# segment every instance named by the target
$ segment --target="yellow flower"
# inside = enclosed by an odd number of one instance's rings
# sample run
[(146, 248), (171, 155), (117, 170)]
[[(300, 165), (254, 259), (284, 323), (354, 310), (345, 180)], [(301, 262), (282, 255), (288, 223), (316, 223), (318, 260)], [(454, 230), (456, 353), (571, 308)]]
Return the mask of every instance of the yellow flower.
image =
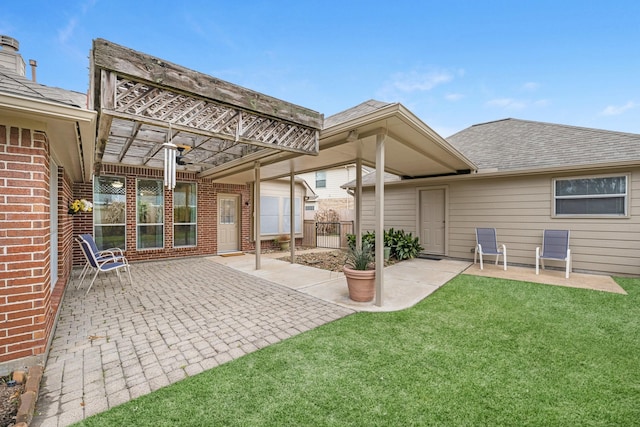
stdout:
[(76, 199), (76, 200), (70, 203), (69, 206), (68, 213), (72, 215), (73, 215), (80, 212), (91, 212), (93, 207), (92, 203), (84, 199)]

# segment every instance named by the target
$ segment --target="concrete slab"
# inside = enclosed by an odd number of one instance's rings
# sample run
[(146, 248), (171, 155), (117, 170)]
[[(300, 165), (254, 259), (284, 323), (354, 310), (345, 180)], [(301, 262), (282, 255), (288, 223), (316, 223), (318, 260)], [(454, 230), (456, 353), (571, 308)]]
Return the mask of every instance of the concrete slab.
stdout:
[[(255, 276), (278, 283), (301, 292), (356, 311), (384, 312), (401, 310), (411, 307), (429, 295), (468, 267), (470, 263), (465, 261), (414, 259), (395, 264), (385, 268), (382, 305), (377, 307), (374, 302), (356, 302), (349, 299), (346, 279), (342, 272), (332, 272), (279, 260), (286, 254), (278, 253), (261, 254), (261, 270), (255, 270), (255, 254), (248, 254), (244, 257), (235, 257), (225, 258), (217, 256), (208, 258), (214, 261)], [(298, 253), (307, 253), (305, 250)]]
[(569, 279), (565, 279), (564, 271), (554, 270), (541, 270), (539, 275), (535, 275), (535, 268), (531, 268), (514, 266), (508, 266), (507, 271), (503, 271), (502, 267), (491, 264), (485, 264), (483, 270), (480, 270), (479, 264), (473, 264), (463, 272), (464, 274), (524, 281), (543, 284), (595, 290), (622, 294), (626, 295), (626, 291), (615, 282), (610, 276), (571, 272)]

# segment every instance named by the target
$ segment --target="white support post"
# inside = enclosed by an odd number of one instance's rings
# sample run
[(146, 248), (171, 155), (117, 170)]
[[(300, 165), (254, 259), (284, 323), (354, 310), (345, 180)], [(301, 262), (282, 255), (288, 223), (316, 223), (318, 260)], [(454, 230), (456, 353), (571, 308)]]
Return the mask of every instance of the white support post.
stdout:
[(362, 208), (362, 161), (359, 156), (356, 161), (356, 190), (354, 195), (355, 197), (355, 230), (356, 247), (359, 248), (361, 247), (362, 237), (361, 222)]
[(260, 238), (261, 234), (260, 221), (260, 162), (256, 161), (254, 165), (254, 213), (255, 245), (255, 269), (260, 271), (261, 265), (261, 242)]
[(375, 253), (376, 285), (375, 296), (375, 306), (382, 306), (383, 302), (384, 272), (384, 187), (385, 153), (385, 134), (376, 134), (376, 162), (375, 207), (375, 234), (376, 238)]
[(290, 173), (290, 249), (291, 263), (294, 264), (295, 262), (295, 175), (292, 169)]

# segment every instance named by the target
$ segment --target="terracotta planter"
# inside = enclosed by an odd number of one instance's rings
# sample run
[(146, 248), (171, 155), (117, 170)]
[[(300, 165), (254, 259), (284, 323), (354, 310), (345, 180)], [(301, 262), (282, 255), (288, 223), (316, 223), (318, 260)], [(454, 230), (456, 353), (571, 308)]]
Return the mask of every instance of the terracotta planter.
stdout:
[(375, 292), (375, 270), (355, 270), (345, 265), (343, 269), (347, 282), (349, 292), (349, 296), (351, 300), (359, 302), (369, 302), (374, 298)]
[(290, 249), (290, 241), (280, 241), (279, 244), (281, 250), (285, 251)]

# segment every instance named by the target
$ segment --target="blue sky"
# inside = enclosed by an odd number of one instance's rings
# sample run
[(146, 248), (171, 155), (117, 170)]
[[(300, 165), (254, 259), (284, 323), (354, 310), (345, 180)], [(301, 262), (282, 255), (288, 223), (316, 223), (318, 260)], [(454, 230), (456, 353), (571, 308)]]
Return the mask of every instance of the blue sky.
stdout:
[(640, 133), (640, 2), (616, 0), (424, 1), (249, 1), (121, 1), (117, 0), (0, 1), (0, 33), (18, 39), (23, 58), (38, 60), (38, 83), (84, 92), (88, 89), (89, 52), (94, 38), (102, 38), (230, 82), (315, 110), (328, 116), (370, 99), (402, 103), (442, 136), (448, 136), (471, 125), (509, 117), (628, 132)]

